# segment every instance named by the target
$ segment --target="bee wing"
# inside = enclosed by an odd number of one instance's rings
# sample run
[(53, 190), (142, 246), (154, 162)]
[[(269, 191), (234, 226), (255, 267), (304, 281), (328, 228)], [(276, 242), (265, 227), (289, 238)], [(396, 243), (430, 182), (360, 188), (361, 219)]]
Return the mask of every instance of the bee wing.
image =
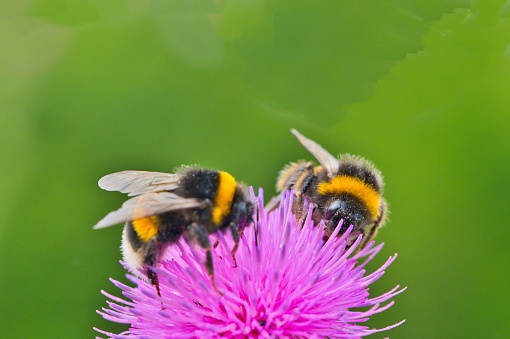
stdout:
[(339, 162), (337, 158), (332, 155), (327, 151), (320, 145), (312, 140), (305, 137), (296, 130), (291, 128), (291, 131), (297, 138), (301, 143), (318, 161), (326, 170), (328, 174), (332, 175), (337, 172), (339, 166)]
[(125, 222), (141, 218), (155, 215), (167, 212), (178, 210), (194, 208), (201, 206), (204, 202), (193, 198), (184, 198), (176, 194), (169, 192), (161, 192), (159, 193), (149, 193), (134, 197), (126, 201), (118, 210), (110, 212), (93, 227), (95, 229), (99, 229)]
[(104, 176), (99, 180), (98, 185), (103, 189), (110, 191), (118, 191), (124, 193), (128, 193), (129, 196), (134, 196), (152, 192), (171, 191), (176, 189), (181, 176), (178, 174), (173, 174), (157, 172), (141, 171), (121, 171)]

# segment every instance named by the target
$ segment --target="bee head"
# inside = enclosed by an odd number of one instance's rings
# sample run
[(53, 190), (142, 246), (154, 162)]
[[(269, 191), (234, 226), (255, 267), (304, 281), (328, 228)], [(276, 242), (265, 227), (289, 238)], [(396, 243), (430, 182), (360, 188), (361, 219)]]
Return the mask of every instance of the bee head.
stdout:
[(254, 205), (243, 188), (238, 187), (234, 196), (231, 208), (231, 214), (230, 212), (231, 221), (233, 221), (237, 224), (239, 229), (242, 229), (246, 226), (253, 221)]
[(331, 201), (324, 207), (326, 207), (323, 213), (323, 217), (326, 223), (326, 227), (332, 232), (341, 220), (343, 220), (342, 228), (340, 233), (344, 233), (352, 224), (354, 231), (361, 229), (366, 221), (369, 221), (368, 211), (358, 200), (353, 197), (347, 196), (343, 196), (339, 198)]
[(254, 206), (252, 202), (248, 200), (244, 200), (240, 202), (239, 201), (238, 208), (240, 214), (239, 223), (243, 227), (252, 222), (253, 222), (253, 220)]

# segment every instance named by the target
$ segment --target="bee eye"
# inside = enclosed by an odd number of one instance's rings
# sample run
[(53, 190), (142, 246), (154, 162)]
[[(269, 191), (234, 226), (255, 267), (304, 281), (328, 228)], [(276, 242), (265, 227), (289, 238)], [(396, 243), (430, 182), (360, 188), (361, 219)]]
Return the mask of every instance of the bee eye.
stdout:
[(329, 206), (328, 211), (334, 211), (338, 210), (341, 206), (342, 205), (340, 201), (336, 200), (338, 201), (335, 201)]
[(336, 214), (338, 210), (343, 210), (347, 207), (346, 206), (345, 202), (338, 200), (336, 200), (328, 207), (325, 219), (328, 220), (329, 220)]
[(246, 204), (247, 203), (243, 202), (239, 204), (238, 207), (240, 214), (245, 215), (247, 212)]

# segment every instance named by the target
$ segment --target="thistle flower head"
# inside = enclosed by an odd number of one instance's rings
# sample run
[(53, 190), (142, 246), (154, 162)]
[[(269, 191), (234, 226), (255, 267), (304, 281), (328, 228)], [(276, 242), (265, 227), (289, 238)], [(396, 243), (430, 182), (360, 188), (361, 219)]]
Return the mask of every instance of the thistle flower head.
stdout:
[(404, 290), (397, 287), (382, 295), (370, 298), (368, 291), (369, 285), (381, 277), (396, 255), (389, 258), (381, 267), (371, 274), (366, 274), (365, 265), (381, 250), (382, 245), (374, 246), (373, 242), (355, 254), (362, 237), (347, 249), (345, 244), (351, 228), (341, 236), (337, 236), (341, 226), (341, 222), (331, 237), (324, 243), (322, 225), (316, 228), (310, 218), (297, 222), (292, 212), (292, 195), (288, 193), (283, 194), (279, 208), (269, 213), (264, 209), (262, 192), (256, 200), (258, 206), (255, 218), (255, 225), (246, 229), (236, 255), (237, 268), (231, 256), (232, 240), (221, 233), (217, 234), (218, 245), (213, 252), (214, 269), (216, 282), (223, 295), (219, 294), (212, 286), (205, 267), (203, 250), (189, 245), (182, 241), (170, 247), (155, 270), (159, 277), (161, 297), (157, 295), (154, 286), (131, 275), (126, 277), (137, 286), (131, 287), (114, 280), (113, 284), (122, 290), (125, 300), (103, 292), (109, 298), (108, 307), (98, 312), (106, 319), (114, 322), (130, 324), (129, 330), (120, 334), (115, 334), (95, 329), (112, 338), (358, 338), (399, 326), (402, 322), (380, 329), (370, 329), (362, 324), (373, 315), (381, 312), (393, 305), (391, 298)]

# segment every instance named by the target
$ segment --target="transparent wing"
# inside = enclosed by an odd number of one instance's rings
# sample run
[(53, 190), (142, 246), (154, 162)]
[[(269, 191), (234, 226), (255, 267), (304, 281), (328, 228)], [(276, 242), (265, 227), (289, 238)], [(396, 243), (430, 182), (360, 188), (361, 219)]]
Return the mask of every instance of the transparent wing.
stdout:
[(339, 162), (337, 158), (332, 155), (321, 146), (312, 140), (305, 137), (296, 130), (291, 128), (291, 131), (297, 138), (301, 143), (318, 161), (326, 170), (328, 174), (332, 175), (337, 172), (339, 166)]
[(121, 171), (104, 176), (99, 180), (98, 185), (103, 189), (110, 191), (118, 191), (124, 193), (128, 193), (129, 196), (134, 196), (152, 192), (171, 191), (176, 189), (181, 175), (157, 172), (141, 171)]
[(172, 211), (200, 207), (204, 202), (193, 198), (185, 198), (170, 192), (161, 192), (159, 193), (149, 193), (134, 197), (126, 201), (118, 210), (110, 212), (93, 227), (94, 229), (98, 229), (145, 217)]

